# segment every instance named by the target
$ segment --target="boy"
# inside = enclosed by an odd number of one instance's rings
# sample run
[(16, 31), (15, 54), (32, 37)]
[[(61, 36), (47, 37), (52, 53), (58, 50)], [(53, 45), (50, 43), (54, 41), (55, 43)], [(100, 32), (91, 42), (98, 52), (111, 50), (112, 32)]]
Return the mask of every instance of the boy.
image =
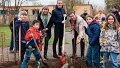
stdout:
[(29, 58), (30, 60), (31, 53), (33, 53), (36, 59), (35, 64), (36, 62), (36, 68), (39, 68), (39, 64), (40, 66), (39, 62), (40, 56), (34, 41), (33, 38), (36, 40), (37, 44), (38, 48), (39, 46), (40, 51), (42, 51), (42, 47), (40, 43), (41, 39), (40, 38), (41, 34), (38, 29), (39, 29), (39, 23), (41, 23), (37, 20), (34, 20), (32, 24), (32, 26), (27, 32), (25, 36), (25, 41), (27, 42), (26, 49), (26, 54), (24, 59), (21, 65), (21, 68), (26, 68)]
[[(21, 43), (21, 55), (20, 55), (21, 56), (21, 63), (23, 60), (24, 59), (25, 50), (27, 49), (25, 48), (26, 43), (24, 37), (25, 37), (25, 35), (28, 29), (29, 29), (29, 22), (27, 21), (27, 12), (26, 11), (20, 11), (19, 15), (20, 15), (20, 18), (18, 20), (15, 21), (15, 41), (17, 46), (19, 44), (19, 42), (20, 41), (19, 38), (21, 38), (21, 42), (20, 43)], [(19, 31), (21, 32), (19, 33)], [(19, 35), (19, 34), (21, 34)], [(20, 35), (22, 35), (20, 36)], [(20, 46), (20, 45), (19, 45)]]

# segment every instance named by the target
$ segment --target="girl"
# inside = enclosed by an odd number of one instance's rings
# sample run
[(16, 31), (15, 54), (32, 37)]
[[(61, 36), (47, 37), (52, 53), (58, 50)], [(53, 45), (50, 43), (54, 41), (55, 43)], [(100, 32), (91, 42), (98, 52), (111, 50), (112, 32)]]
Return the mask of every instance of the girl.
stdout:
[(117, 59), (119, 52), (119, 46), (120, 32), (120, 28), (115, 16), (111, 13), (109, 14), (108, 15), (106, 19), (107, 20), (104, 28), (105, 30), (101, 32), (100, 37), (101, 52), (103, 52), (104, 62), (104, 68), (108, 68), (108, 63), (109, 57), (110, 57), (112, 68), (118, 68), (118, 63)]
[(100, 25), (94, 21), (93, 22), (93, 17), (89, 15), (87, 15), (86, 18), (87, 24), (88, 22), (88, 27), (86, 28), (85, 26), (85, 31), (88, 36), (89, 44), (86, 57), (87, 63), (88, 68), (93, 68), (92, 64), (94, 64), (95, 68), (100, 68), (100, 48), (99, 50), (100, 46), (99, 43), (100, 29)]

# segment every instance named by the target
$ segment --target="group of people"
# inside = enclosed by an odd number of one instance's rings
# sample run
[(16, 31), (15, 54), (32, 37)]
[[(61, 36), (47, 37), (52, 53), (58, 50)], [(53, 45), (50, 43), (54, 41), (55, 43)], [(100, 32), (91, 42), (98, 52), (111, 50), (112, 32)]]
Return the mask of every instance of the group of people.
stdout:
[[(31, 53), (33, 53), (36, 59), (36, 68), (38, 68), (40, 65), (39, 60), (41, 56), (39, 54), (38, 48), (42, 54), (42, 42), (43, 40), (44, 42), (44, 58), (47, 59), (48, 59), (47, 53), (48, 49), (48, 44), (49, 40), (51, 37), (51, 28), (53, 25), (54, 23), (54, 32), (53, 51), (53, 56), (54, 58), (58, 58), (63, 54), (62, 51), (62, 47), (64, 34), (64, 30), (65, 18), (66, 20), (68, 15), (69, 18), (69, 21), (71, 25), (71, 31), (74, 36), (74, 37), (72, 40), (72, 57), (75, 57), (76, 55), (76, 46), (79, 42), (80, 43), (81, 51), (81, 58), (82, 60), (85, 56), (84, 55), (85, 47), (85, 43), (86, 37), (88, 40), (88, 47), (86, 57), (87, 67), (89, 68), (93, 68), (93, 66), (96, 68), (100, 68), (100, 58), (103, 57), (104, 63), (104, 68), (108, 68), (108, 61), (110, 56), (110, 58), (112, 66), (112, 68), (118, 68), (118, 62), (117, 58), (120, 50), (119, 51), (120, 45), (120, 12), (117, 11), (115, 6), (111, 8), (113, 9), (113, 13), (109, 13), (108, 12), (107, 17), (100, 8), (100, 10), (98, 10), (98, 14), (93, 17), (87, 13), (87, 9), (84, 9), (84, 13), (81, 15), (76, 15), (74, 10), (73, 12), (72, 10), (67, 16), (64, 9), (63, 6), (62, 0), (58, 0), (55, 8), (52, 12), (52, 13), (49, 12), (49, 8), (47, 6), (43, 7), (41, 12), (38, 15), (37, 20), (32, 21), (32, 25), (29, 29), (29, 23), (27, 20), (27, 13), (26, 11), (22, 11), (19, 13), (20, 17), (21, 18), (15, 18), (14, 22), (15, 28), (16, 29), (12, 29), (12, 23), (10, 28), (11, 28), (12, 33), (13, 35), (13, 30), (15, 31), (15, 43), (16, 47), (14, 47), (17, 50), (15, 51), (19, 51), (19, 43), (21, 43), (21, 68), (26, 68), (29, 58), (30, 60)], [(56, 51), (56, 46), (59, 39), (58, 50), (58, 55)], [(14, 50), (13, 49), (13, 47), (14, 46), (10, 47), (10, 51)], [(42, 40), (42, 36), (44, 35), (45, 38), (46, 39)], [(20, 39), (21, 37), (21, 41), (19, 41)], [(35, 47), (38, 46), (39, 48)], [(87, 37), (88, 35), (88, 39)], [(37, 46), (36, 44), (37, 42)]]

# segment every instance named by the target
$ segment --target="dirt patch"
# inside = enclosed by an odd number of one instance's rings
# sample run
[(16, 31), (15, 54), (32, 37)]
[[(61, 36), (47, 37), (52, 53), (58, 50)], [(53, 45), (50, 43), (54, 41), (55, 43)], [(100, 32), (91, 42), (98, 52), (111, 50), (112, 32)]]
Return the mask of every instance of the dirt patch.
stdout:
[[(71, 60), (70, 58), (69, 65), (68, 67), (71, 68), (71, 67), (78, 68), (86, 68), (86, 64), (84, 60), (81, 61), (80, 58), (76, 58)], [(61, 68), (60, 63), (59, 65), (59, 60), (57, 59), (50, 59), (46, 61), (49, 67), (50, 68)], [(17, 61), (16, 63), (14, 62), (7, 62), (3, 64), (0, 64), (0, 68), (19, 68), (20, 66), (20, 65)], [(28, 67), (26, 68), (35, 68), (35, 64), (34, 60), (30, 60), (28, 64)], [(41, 68), (44, 68), (44, 66), (45, 65), (41, 64)]]
[[(78, 58), (71, 59), (70, 57), (68, 60), (68, 64), (69, 62), (68, 68), (87, 68), (86, 65), (86, 60), (81, 60), (78, 56)], [(0, 64), (0, 68), (19, 68), (20, 67), (20, 63), (16, 62), (7, 62), (3, 64)], [(48, 64), (49, 68), (61, 68), (60, 63), (59, 65), (59, 60), (57, 59), (50, 59), (45, 62)], [(35, 68), (35, 61), (34, 60), (30, 60), (27, 66), (29, 66), (26, 68)], [(45, 68), (43, 64), (42, 63), (40, 68)], [(110, 61), (109, 63), (109, 68), (111, 68)], [(103, 68), (102, 65), (103, 67), (102, 63), (101, 66), (100, 64), (101, 68)], [(120, 68), (120, 64), (119, 67)]]

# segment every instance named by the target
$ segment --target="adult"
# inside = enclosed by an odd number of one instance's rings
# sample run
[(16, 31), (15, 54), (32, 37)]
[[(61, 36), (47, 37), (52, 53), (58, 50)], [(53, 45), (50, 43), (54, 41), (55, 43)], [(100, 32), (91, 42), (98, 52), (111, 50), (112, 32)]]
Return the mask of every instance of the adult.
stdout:
[(87, 8), (84, 8), (84, 13), (80, 15), (85, 21), (86, 19), (87, 14), (88, 16), (87, 9)]
[[(78, 42), (81, 42), (80, 40), (84, 41), (83, 40), (84, 36), (85, 38), (85, 33), (84, 26), (88, 27), (86, 26), (88, 26), (86, 22), (81, 16), (77, 15), (76, 16), (74, 12), (71, 12), (69, 16), (70, 17), (71, 29), (74, 35), (74, 39), (73, 37), (72, 41), (73, 55), (74, 58), (76, 55), (76, 46)], [(83, 59), (84, 53), (84, 51), (81, 51), (81, 56)], [(82, 46), (81, 43), (80, 45)], [(76, 42), (77, 42), (77, 43), (76, 44)], [(82, 43), (83, 43), (84, 42), (82, 42)], [(82, 47), (81, 46), (81, 48), (82, 48)], [(84, 48), (84, 47), (83, 46), (83, 48)]]
[(58, 53), (61, 57), (62, 53), (62, 45), (63, 39), (64, 25), (64, 20), (63, 22), (64, 19), (65, 11), (63, 7), (63, 3), (62, 0), (58, 0), (57, 3), (56, 8), (52, 11), (52, 15), (50, 21), (50, 22), (47, 27), (48, 27), (48, 31), (52, 26), (54, 23), (55, 26), (54, 31), (54, 35), (53, 48), (53, 57), (55, 58), (59, 58), (58, 54), (57, 56), (56, 47), (57, 42), (59, 39), (58, 50), (59, 50)]
[[(13, 21), (11, 21), (9, 26), (11, 31), (11, 38), (10, 47), (10, 51), (11, 53), (14, 52), (13, 48), (14, 50), (13, 38)], [(14, 24), (15, 22), (18, 18), (19, 17), (17, 17), (14, 18)], [(16, 45), (16, 51), (18, 51), (18, 45)]]
[(116, 17), (119, 23), (120, 23), (120, 12), (118, 10), (117, 6), (113, 6), (112, 8), (112, 12)]
[[(80, 44), (81, 50), (81, 58), (84, 58), (85, 44), (85, 38), (83, 38), (85, 37), (81, 38)], [(85, 21), (86, 19), (87, 14), (88, 16), (87, 9), (87, 8), (84, 8), (84, 12), (85, 13), (81, 14), (81, 16)]]
[[(42, 27), (38, 30), (43, 30), (43, 32), (46, 28), (48, 24), (51, 17), (51, 13), (49, 12), (49, 8), (46, 6), (45, 5), (42, 9), (42, 10), (38, 16), (38, 18), (37, 18), (41, 23), (40, 22), (41, 26), (39, 27)], [(45, 33), (44, 31), (45, 37), (44, 43), (45, 41), (44, 50), (44, 58), (47, 59), (49, 59), (47, 57), (48, 43), (51, 36), (51, 29), (48, 29), (50, 30), (46, 30)]]

